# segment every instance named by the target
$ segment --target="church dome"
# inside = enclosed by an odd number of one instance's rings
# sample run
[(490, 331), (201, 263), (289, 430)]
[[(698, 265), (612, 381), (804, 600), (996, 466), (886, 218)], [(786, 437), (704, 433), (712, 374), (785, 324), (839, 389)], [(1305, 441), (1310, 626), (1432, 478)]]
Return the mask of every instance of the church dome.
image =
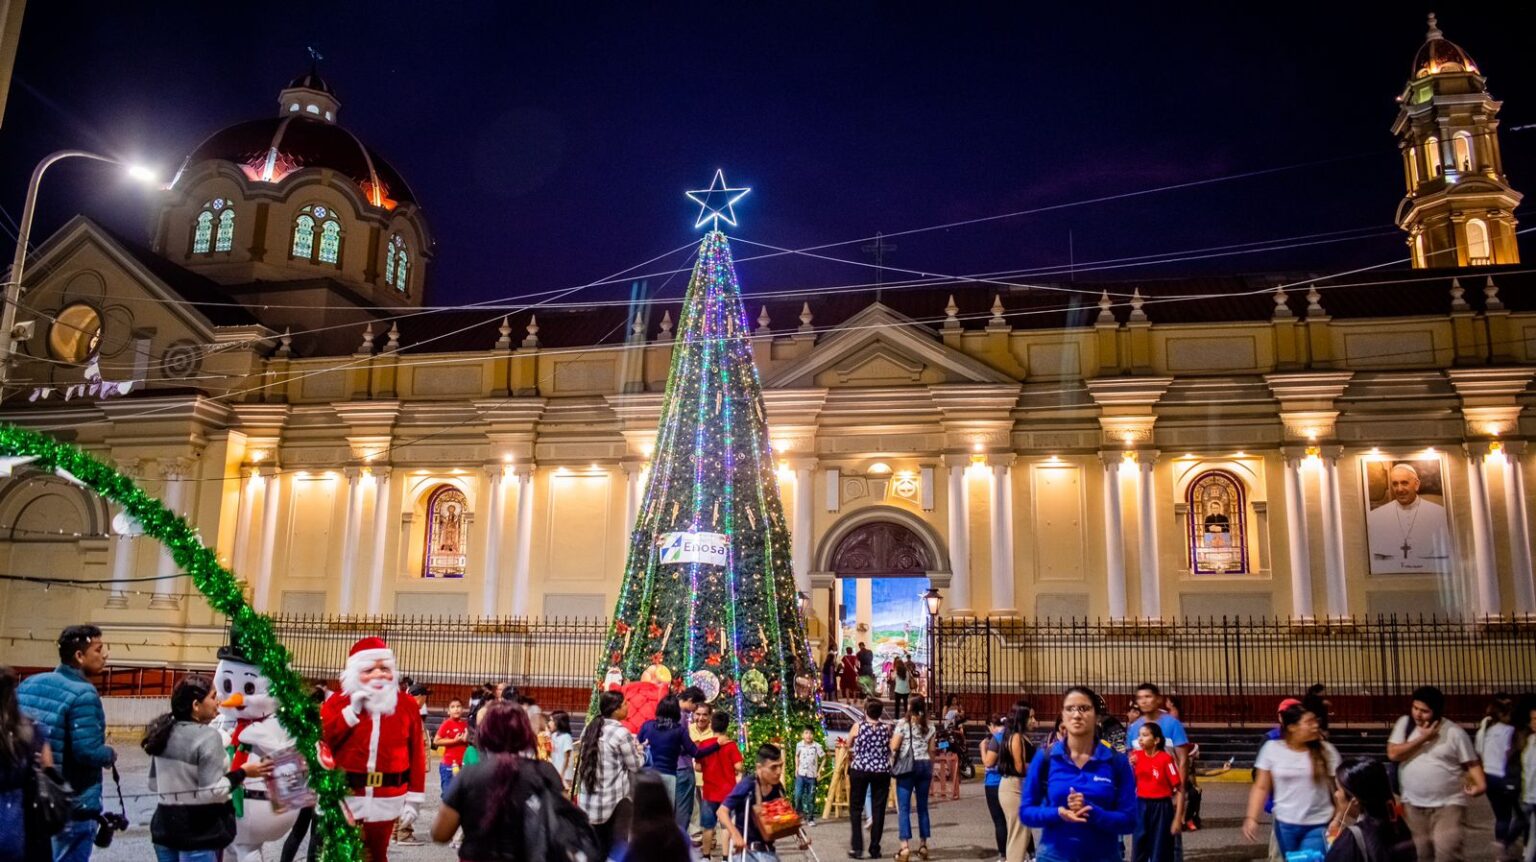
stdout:
[(1413, 63), (1413, 75), (1415, 79), (1433, 75), (1468, 72), (1476, 74), (1479, 70), (1470, 56), (1458, 45), (1445, 38), (1437, 25), (1436, 15), (1430, 14), (1428, 18), (1429, 28), (1426, 41), (1415, 56)]
[(334, 123), (300, 113), (242, 122), (218, 131), (203, 141), (186, 159), (185, 168), (206, 160), (222, 160), (237, 165), (249, 181), (277, 183), (291, 173), (308, 168), (328, 168), (343, 174), (356, 183), (364, 199), (372, 205), (392, 210), (401, 203), (417, 204), (415, 196), (403, 178), (389, 163), (350, 132)]

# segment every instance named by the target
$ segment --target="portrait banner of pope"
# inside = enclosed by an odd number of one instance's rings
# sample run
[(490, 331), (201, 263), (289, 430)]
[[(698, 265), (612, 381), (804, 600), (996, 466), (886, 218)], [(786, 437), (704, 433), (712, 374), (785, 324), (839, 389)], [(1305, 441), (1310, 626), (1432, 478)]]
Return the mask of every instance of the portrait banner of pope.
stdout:
[(1441, 460), (1436, 458), (1365, 461), (1364, 472), (1368, 548), (1371, 574), (1442, 574), (1452, 572), (1454, 551), (1445, 498)]

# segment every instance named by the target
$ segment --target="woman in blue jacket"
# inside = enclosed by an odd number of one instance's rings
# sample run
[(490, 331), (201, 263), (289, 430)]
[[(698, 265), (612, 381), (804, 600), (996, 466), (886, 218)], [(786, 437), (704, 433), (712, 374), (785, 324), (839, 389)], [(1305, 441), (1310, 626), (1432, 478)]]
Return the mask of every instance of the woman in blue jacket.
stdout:
[(1138, 810), (1133, 771), (1126, 756), (1101, 743), (1098, 730), (1102, 709), (1100, 698), (1087, 687), (1073, 686), (1065, 692), (1062, 710), (1063, 740), (1044, 747), (1034, 757), (1026, 777), (1020, 816), (1022, 823), (1041, 830), (1041, 841), (1036, 862), (1098, 862), (1120, 858), (1121, 836), (1133, 833)]

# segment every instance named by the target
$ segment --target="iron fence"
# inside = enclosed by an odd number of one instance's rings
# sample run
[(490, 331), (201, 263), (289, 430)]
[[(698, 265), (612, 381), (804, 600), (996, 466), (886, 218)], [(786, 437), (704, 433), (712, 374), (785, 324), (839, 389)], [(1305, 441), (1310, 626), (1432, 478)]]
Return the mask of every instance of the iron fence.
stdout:
[(1299, 696), (1314, 684), (1324, 684), (1333, 722), (1370, 723), (1389, 721), (1406, 712), (1408, 695), (1418, 685), (1433, 684), (1447, 693), (1453, 716), (1467, 721), (1480, 715), (1485, 698), (1496, 691), (1536, 691), (1536, 623), (1525, 619), (1466, 620), (1431, 617), (1378, 616), (1304, 622), (1287, 619), (1191, 619), (1175, 622), (1071, 620), (943, 620), (938, 624), (936, 673), (941, 696), (956, 694), (972, 716), (1005, 710), (1015, 699), (1026, 697), (1041, 715), (1053, 715), (1065, 687), (1079, 683), (1094, 688), (1117, 715), (1126, 712), (1138, 683), (1151, 682), (1178, 699), (1183, 718), (1196, 723), (1271, 724), (1279, 699)]
[(333, 680), (344, 664), (349, 649), (361, 636), (374, 635), (384, 638), (396, 655), (399, 672), (432, 688), (431, 702), (441, 706), (447, 697), (467, 697), (471, 688), (486, 682), (509, 682), (538, 699), (543, 708), (586, 711), (592, 690), (594, 669), (608, 630), (606, 618), (511, 618), (402, 616), (339, 616), (279, 614), (272, 618), (277, 637), (294, 655), (294, 670), (314, 680)]

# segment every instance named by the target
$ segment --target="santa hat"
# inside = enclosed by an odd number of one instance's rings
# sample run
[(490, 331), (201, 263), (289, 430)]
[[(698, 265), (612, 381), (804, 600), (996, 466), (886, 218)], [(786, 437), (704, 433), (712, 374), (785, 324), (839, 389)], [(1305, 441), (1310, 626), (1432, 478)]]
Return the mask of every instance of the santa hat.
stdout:
[(395, 655), (382, 638), (375, 636), (370, 636), (363, 638), (356, 642), (349, 652), (346, 664), (349, 669), (363, 670), (377, 662), (384, 662), (393, 669), (395, 662)]

